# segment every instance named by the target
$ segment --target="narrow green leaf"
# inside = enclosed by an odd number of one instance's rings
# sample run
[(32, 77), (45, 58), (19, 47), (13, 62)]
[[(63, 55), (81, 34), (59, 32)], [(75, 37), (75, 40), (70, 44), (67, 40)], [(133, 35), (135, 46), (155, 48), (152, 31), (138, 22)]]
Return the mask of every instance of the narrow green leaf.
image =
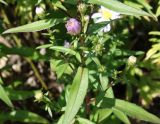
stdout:
[(77, 52), (75, 56), (76, 56), (77, 59), (80, 63), (82, 61), (81, 58), (80, 54)]
[(95, 120), (100, 123), (101, 122), (111, 115), (113, 111), (113, 110), (109, 108), (104, 108), (106, 109), (98, 109), (95, 114), (94, 120)]
[[(102, 93), (103, 95), (101, 96), (102, 99), (104, 98), (102, 96), (104, 96), (104, 97), (114, 98), (114, 93), (113, 93), (113, 90), (112, 87), (109, 87), (109, 85), (108, 85), (108, 78), (105, 73), (105, 75), (104, 74), (101, 74), (99, 76), (100, 81), (103, 91), (105, 91), (105, 92)], [(107, 89), (108, 88), (108, 89)], [(106, 91), (105, 91), (106, 90)]]
[(102, 74), (101, 73), (99, 77), (101, 85), (103, 90), (106, 90), (108, 85), (108, 77)]
[(40, 90), (25, 91), (23, 90), (14, 90), (10, 88), (5, 88), (6, 93), (11, 100), (24, 100), (28, 98), (34, 97), (36, 93), (40, 91)]
[(58, 124), (62, 124), (62, 122), (64, 118), (64, 113), (63, 116), (62, 114), (60, 118), (57, 123)]
[(1, 54), (8, 55), (9, 54), (13, 55), (14, 54), (19, 55), (25, 57), (29, 57), (33, 59), (39, 58), (40, 56), (40, 54), (34, 49), (30, 47), (23, 47), (25, 46), (21, 47), (12, 47), (10, 48), (5, 46), (1, 44), (0, 43), (0, 48)]
[(160, 119), (154, 115), (148, 112), (139, 106), (135, 105), (137, 104), (130, 103), (126, 101), (118, 99), (108, 98), (104, 98), (103, 102), (101, 103), (101, 107), (114, 108), (119, 110), (129, 116), (137, 119), (149, 122), (154, 123), (160, 124)]
[(91, 58), (97, 65), (99, 68), (101, 65), (101, 64), (98, 58), (96, 57), (91, 57)]
[(4, 89), (1, 85), (0, 83), (0, 99), (4, 102), (10, 107), (14, 107), (13, 106), (11, 102)]
[(68, 63), (63, 63), (65, 64), (62, 64), (56, 68), (57, 78), (59, 79), (61, 77), (68, 67), (69, 66)]
[(32, 23), (17, 27), (9, 29), (4, 32), (3, 33), (3, 34), (10, 33), (26, 32), (31, 32), (40, 31), (46, 29), (47, 29), (58, 24), (64, 20), (62, 19), (47, 19), (38, 21)]
[(44, 45), (38, 46), (36, 49), (48, 48), (54, 45), (52, 44), (46, 44)]
[(41, 116), (36, 114), (37, 113), (33, 113), (28, 111), (20, 110), (16, 110), (18, 111), (14, 111), (7, 113), (0, 113), (0, 120), (7, 121), (7, 120), (12, 121), (30, 123), (38, 123), (45, 124), (49, 124), (49, 121)]
[(4, 84), (2, 78), (0, 76), (0, 84), (3, 85)]
[(128, 118), (124, 113), (117, 109), (113, 108), (113, 112), (117, 117), (118, 118), (123, 122), (126, 124), (130, 124), (130, 122)]
[(73, 81), (73, 83), (71, 87), (68, 99), (70, 100), (67, 101), (66, 110), (64, 116), (63, 123), (61, 124), (70, 124), (73, 119), (77, 113), (81, 106), (84, 100), (85, 96), (87, 92), (88, 84), (88, 69), (86, 68), (79, 67), (76, 75)]
[[(71, 65), (73, 64), (65, 62), (61, 60), (52, 59), (50, 62), (50, 66), (52, 71), (56, 72), (56, 73), (59, 79), (65, 72), (65, 74), (69, 74), (70, 75), (73, 71), (73, 69), (71, 69), (75, 67), (73, 66)], [(72, 68), (70, 67), (72, 66)]]
[(120, 13), (123, 14), (137, 16), (152, 16), (152, 15), (142, 10), (131, 7), (116, 0), (88, 0), (89, 4), (90, 3), (101, 5), (107, 8)]
[(80, 124), (95, 124), (95, 123), (87, 119), (78, 117), (77, 120), (79, 123)]
[(68, 54), (75, 55), (76, 55), (76, 52), (73, 50), (69, 48), (66, 48), (62, 46), (52, 46), (54, 47), (50, 47), (50, 49), (54, 50)]
[(58, 0), (54, 0), (53, 2), (52, 0), (52, 3), (55, 7), (60, 8), (65, 11), (66, 11), (68, 10), (64, 7), (66, 6), (63, 6), (62, 2)]

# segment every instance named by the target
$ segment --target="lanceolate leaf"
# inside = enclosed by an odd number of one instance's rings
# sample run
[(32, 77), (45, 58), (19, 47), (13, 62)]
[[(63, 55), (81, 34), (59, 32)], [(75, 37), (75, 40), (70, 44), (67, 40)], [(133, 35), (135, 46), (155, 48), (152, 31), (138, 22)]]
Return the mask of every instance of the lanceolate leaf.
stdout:
[(76, 52), (73, 50), (69, 48), (67, 48), (60, 46), (52, 46), (54, 47), (50, 47), (50, 49), (54, 50), (68, 54), (75, 55), (76, 55)]
[(9, 107), (13, 107), (12, 103), (11, 102), (4, 89), (1, 85), (0, 83), (0, 99), (6, 103)]
[(90, 120), (83, 118), (79, 118), (81, 117), (77, 118), (77, 120), (79, 123), (80, 124), (95, 124), (95, 123), (90, 121)]
[(107, 108), (103, 109), (98, 109), (95, 114), (94, 119), (96, 121), (100, 123), (101, 122), (111, 115), (113, 111), (111, 108)]
[(61, 124), (70, 124), (73, 119), (77, 113), (80, 108), (80, 107), (82, 104), (84, 99), (87, 92), (88, 84), (88, 69), (80, 67), (79, 67), (76, 75), (73, 81), (73, 84), (72, 84), (68, 99), (66, 109), (63, 120), (62, 122), (64, 122)]
[(119, 110), (114, 108), (113, 107), (113, 112), (117, 117), (118, 118), (126, 124), (130, 124), (130, 122), (127, 116), (125, 115), (127, 114), (125, 114)]
[(7, 121), (7, 120), (19, 122), (32, 123), (38, 123), (45, 124), (49, 124), (49, 121), (41, 116), (31, 112), (22, 110), (16, 110), (18, 111), (14, 111), (7, 113), (0, 113), (0, 120), (3, 121)]
[(39, 31), (50, 28), (51, 27), (56, 25), (57, 24), (58, 24), (64, 20), (62, 19), (47, 19), (38, 21), (32, 23), (17, 27), (9, 29), (4, 32), (3, 33), (3, 34), (10, 33), (26, 32), (32, 32)]
[(23, 90), (16, 90), (9, 88), (5, 88), (6, 93), (11, 100), (24, 100), (31, 97), (34, 97), (36, 93), (40, 91), (41, 90), (29, 90), (31, 91)]
[(104, 98), (103, 103), (102, 101), (101, 107), (114, 108), (121, 111), (122, 112), (123, 112), (127, 115), (134, 118), (145, 121), (149, 121), (148, 122), (160, 124), (160, 119), (154, 115), (148, 112), (142, 108), (136, 105), (137, 104), (130, 103), (126, 101), (117, 99), (109, 98)]
[(122, 3), (117, 0), (88, 0), (89, 4), (90, 3), (101, 5), (107, 8), (120, 13), (123, 14), (137, 16), (153, 16), (148, 13), (142, 10), (133, 8), (134, 7), (131, 7)]

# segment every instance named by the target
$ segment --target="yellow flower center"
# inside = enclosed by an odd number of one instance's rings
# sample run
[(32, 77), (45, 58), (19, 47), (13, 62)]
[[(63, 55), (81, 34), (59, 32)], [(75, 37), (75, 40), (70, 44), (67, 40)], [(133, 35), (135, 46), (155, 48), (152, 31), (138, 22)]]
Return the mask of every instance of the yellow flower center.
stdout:
[(110, 11), (105, 10), (101, 10), (103, 18), (107, 19), (111, 19), (113, 15)]

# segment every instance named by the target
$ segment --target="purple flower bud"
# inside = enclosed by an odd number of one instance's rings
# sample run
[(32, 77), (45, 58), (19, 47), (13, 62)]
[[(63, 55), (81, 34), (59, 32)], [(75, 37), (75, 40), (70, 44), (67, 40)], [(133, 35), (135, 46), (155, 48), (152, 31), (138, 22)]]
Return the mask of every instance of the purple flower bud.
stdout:
[(72, 35), (76, 35), (80, 33), (81, 29), (81, 23), (75, 19), (74, 18), (70, 18), (67, 22), (67, 24), (65, 26), (67, 30), (68, 33)]

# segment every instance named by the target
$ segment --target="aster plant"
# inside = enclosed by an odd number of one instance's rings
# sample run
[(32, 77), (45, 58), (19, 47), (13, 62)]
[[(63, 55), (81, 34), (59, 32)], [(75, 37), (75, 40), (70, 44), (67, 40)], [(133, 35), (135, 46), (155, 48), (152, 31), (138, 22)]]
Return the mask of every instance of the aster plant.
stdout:
[[(64, 88), (58, 102), (53, 100), (47, 88), (42, 83), (42, 87), (46, 90), (45, 94), (41, 92), (38, 95), (38, 101), (46, 104), (46, 109), (53, 120), (53, 123), (62, 124), (70, 124), (75, 123), (84, 124), (115, 123), (114, 118), (117, 118), (126, 124), (130, 124), (130, 118), (134, 118), (138, 120), (151, 122), (152, 123), (160, 123), (160, 119), (137, 105), (127, 101), (115, 98), (113, 87), (121, 82), (127, 81), (124, 79), (126, 70), (132, 67), (136, 64), (136, 57), (133, 62), (130, 56), (127, 62), (127, 58), (123, 59), (123, 63), (126, 63), (126, 68), (122, 71), (118, 71), (118, 61), (115, 57), (114, 49), (117, 47), (114, 43), (118, 42), (112, 30), (118, 30), (116, 22), (130, 16), (155, 18), (154, 16), (142, 10), (131, 7), (116, 0), (66, 0), (62, 1), (54, 0), (47, 3), (52, 7), (53, 10), (48, 12), (46, 7), (46, 10), (38, 8), (36, 8), (36, 13), (41, 13), (42, 10), (44, 15), (39, 18), (41, 20), (21, 26), (6, 30), (3, 34), (23, 32), (32, 32), (44, 30), (47, 32), (43, 33), (49, 37), (49, 41), (50, 43), (37, 47), (37, 49), (46, 49), (53, 55), (46, 61), (50, 62), (51, 69), (56, 73), (58, 83), (64, 83)], [(55, 119), (52, 115), (52, 111), (56, 111), (60, 117)]]

